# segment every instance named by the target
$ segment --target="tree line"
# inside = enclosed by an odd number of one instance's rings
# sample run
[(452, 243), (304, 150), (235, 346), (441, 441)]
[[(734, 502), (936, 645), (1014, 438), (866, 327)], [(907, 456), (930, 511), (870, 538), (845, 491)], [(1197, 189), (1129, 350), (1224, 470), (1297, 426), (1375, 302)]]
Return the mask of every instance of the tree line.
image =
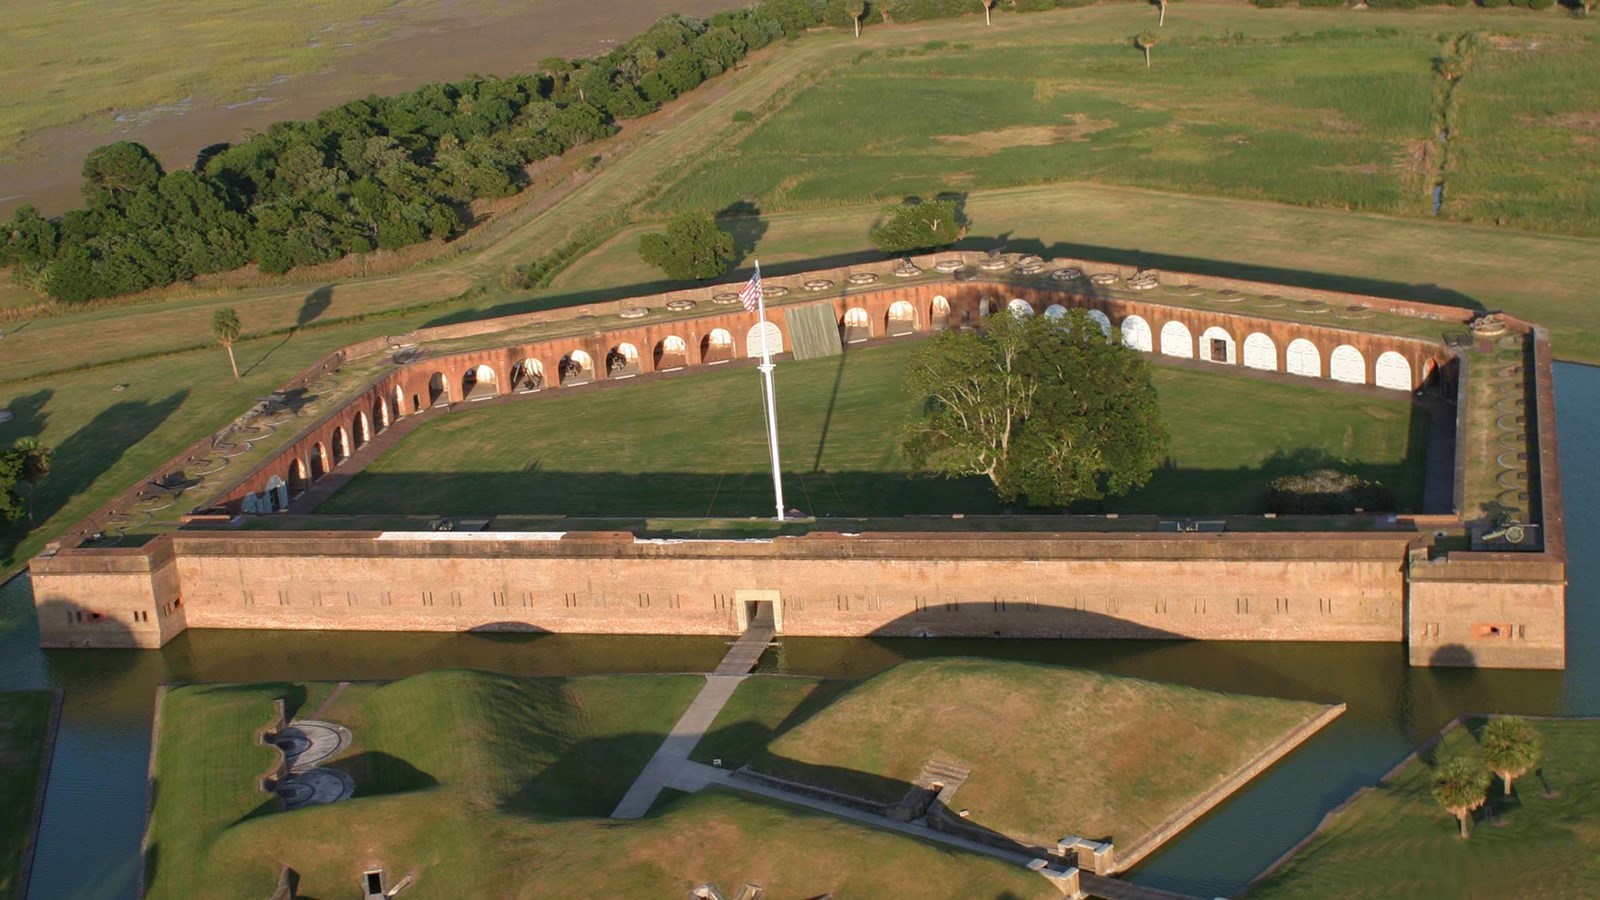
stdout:
[(65, 303), (124, 295), (254, 263), (266, 274), (455, 235), (465, 227), (468, 204), (475, 199), (507, 197), (521, 189), (522, 167), (614, 133), (617, 121), (643, 115), (737, 64), (746, 54), (821, 22), (828, 5), (820, 0), (771, 0), (700, 20), (673, 13), (603, 56), (582, 59), (546, 58), (536, 74), (435, 83), (391, 97), (370, 96), (326, 110), (311, 120), (281, 121), (236, 144), (217, 144), (202, 150), (192, 168), (166, 172), (145, 146), (120, 141), (92, 150), (83, 166), (85, 207), (48, 220), (30, 205), (18, 209), (0, 237), (0, 266), (11, 266), (17, 282)]

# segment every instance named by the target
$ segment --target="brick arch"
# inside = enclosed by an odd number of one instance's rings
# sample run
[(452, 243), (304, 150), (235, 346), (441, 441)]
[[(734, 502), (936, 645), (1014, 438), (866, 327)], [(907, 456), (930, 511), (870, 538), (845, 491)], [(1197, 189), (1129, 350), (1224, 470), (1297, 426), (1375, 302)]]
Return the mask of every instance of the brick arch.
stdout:
[(653, 349), (653, 361), (656, 371), (683, 368), (690, 364), (687, 341), (678, 335), (670, 334), (660, 339)]

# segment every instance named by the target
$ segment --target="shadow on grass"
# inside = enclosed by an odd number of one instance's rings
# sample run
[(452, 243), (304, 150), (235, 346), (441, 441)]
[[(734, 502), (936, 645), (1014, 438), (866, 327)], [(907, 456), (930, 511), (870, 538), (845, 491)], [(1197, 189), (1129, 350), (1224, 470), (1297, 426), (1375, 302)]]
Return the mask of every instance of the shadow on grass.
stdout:
[[(424, 471), (363, 471), (318, 509), (324, 515), (447, 515), (451, 516), (552, 515), (572, 517), (763, 517), (771, 514), (771, 477), (763, 472), (561, 472), (561, 460), (543, 460), (538, 470), (444, 473)], [(820, 519), (839, 517), (995, 515), (1013, 512), (1000, 503), (986, 478), (914, 478), (903, 472), (834, 471), (787, 471), (783, 477), (787, 505)], [(1123, 497), (1076, 503), (1067, 510), (1073, 514), (1250, 515), (1267, 512), (1267, 489), (1272, 478), (1306, 471), (1294, 461), (1309, 448), (1236, 469), (1198, 469), (1169, 465), (1156, 470), (1147, 487)], [(1393, 464), (1351, 464), (1345, 469), (1397, 488), (1400, 510), (1420, 508), (1420, 478), (1410, 460)], [(1058, 514), (1058, 507), (1014, 511)]]
[(500, 803), (501, 810), (513, 814), (548, 816), (609, 816), (666, 737), (663, 733), (640, 732), (581, 740), (569, 746), (555, 760), (510, 792)]
[(994, 237), (970, 236), (956, 245), (957, 249), (986, 250), (998, 243), (1003, 244), (1008, 252), (1037, 254), (1047, 259), (1065, 257), (1168, 271), (1254, 281), (1311, 289), (1335, 291), (1446, 305), (1482, 312), (1488, 309), (1477, 300), (1456, 290), (1433, 284), (1417, 284), (1362, 277), (1303, 271), (1245, 263), (1143, 251), (1139, 249), (1066, 242), (1048, 242), (1007, 232)]
[[(381, 751), (368, 751), (331, 761), (327, 766), (344, 771), (352, 777), (356, 784), (356, 797), (379, 796), (425, 790), (439, 785), (437, 779), (427, 772), (417, 768), (406, 760)], [(440, 740), (448, 740), (449, 736), (441, 735)]]

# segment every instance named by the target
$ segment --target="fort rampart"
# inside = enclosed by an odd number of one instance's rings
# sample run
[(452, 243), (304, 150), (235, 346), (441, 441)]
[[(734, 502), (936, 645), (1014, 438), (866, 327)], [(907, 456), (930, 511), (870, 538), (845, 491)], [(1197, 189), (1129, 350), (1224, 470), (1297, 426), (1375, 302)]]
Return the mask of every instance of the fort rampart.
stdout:
[[(1413, 528), (1366, 533), (1218, 534), (823, 534), (759, 541), (649, 541), (626, 534), (517, 535), (332, 532), (172, 532), (136, 548), (76, 547), (88, 525), (32, 565), (44, 645), (157, 647), (186, 627), (384, 630), (539, 630), (552, 632), (730, 634), (742, 629), (754, 603), (770, 603), (784, 634), (1407, 641), (1413, 664), (1563, 667), (1565, 568), (1547, 338), (1521, 323), (1534, 345), (1536, 464), (1544, 543), (1541, 552), (1430, 552), (1428, 537)], [(209, 501), (214, 510), (260, 509), (274, 486), (289, 498), (338, 466), (397, 418), (513, 391), (566, 390), (594, 381), (717, 364), (751, 354), (751, 316), (704, 290), (450, 326), (347, 347), (284, 387), (288, 391), (352, 359), (399, 351), (394, 363)], [(829, 305), (845, 342), (975, 324), (990, 311), (1020, 301), (1038, 315), (1055, 305), (1086, 307), (1146, 352), (1410, 391), (1455, 363), (1452, 349), (1420, 328), (1400, 333), (1219, 306), (1174, 303), (1044, 279), (934, 279), (797, 297), (806, 281), (840, 283), (875, 266), (768, 281), (791, 295), (770, 309), (782, 351), (795, 347), (788, 310)], [(1184, 285), (1426, 320), (1460, 330), (1473, 313), (1457, 308), (1181, 275)], [(481, 349), (429, 351), (429, 345), (483, 337)], [(550, 336), (507, 341), (506, 333), (537, 324)]]

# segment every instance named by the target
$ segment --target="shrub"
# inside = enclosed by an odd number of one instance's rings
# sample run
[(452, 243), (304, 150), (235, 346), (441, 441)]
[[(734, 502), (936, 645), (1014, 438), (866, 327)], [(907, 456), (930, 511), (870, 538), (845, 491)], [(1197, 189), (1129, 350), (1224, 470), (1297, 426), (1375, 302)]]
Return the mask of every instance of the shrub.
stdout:
[(1555, 0), (1529, 0), (1529, 8), (1536, 10), (1547, 10), (1552, 8), (1555, 4)]
[(738, 110), (732, 114), (732, 122), (742, 124), (752, 122), (755, 117), (754, 113), (749, 110)]
[(1280, 8), (1286, 5), (1287, 0), (1251, 0), (1251, 3), (1261, 8)]
[(1478, 0), (1478, 4), (1482, 7), (1492, 9), (1502, 8), (1508, 5), (1506, 0)]
[(1391, 492), (1378, 482), (1334, 469), (1317, 469), (1301, 475), (1282, 476), (1270, 482), (1268, 504), (1270, 511), (1283, 514), (1322, 515), (1347, 515), (1360, 509), (1369, 511), (1391, 509), (1394, 505), (1394, 498)]
[(1308, 8), (1319, 7), (1342, 7), (1347, 5), (1347, 0), (1299, 0), (1299, 6)]

